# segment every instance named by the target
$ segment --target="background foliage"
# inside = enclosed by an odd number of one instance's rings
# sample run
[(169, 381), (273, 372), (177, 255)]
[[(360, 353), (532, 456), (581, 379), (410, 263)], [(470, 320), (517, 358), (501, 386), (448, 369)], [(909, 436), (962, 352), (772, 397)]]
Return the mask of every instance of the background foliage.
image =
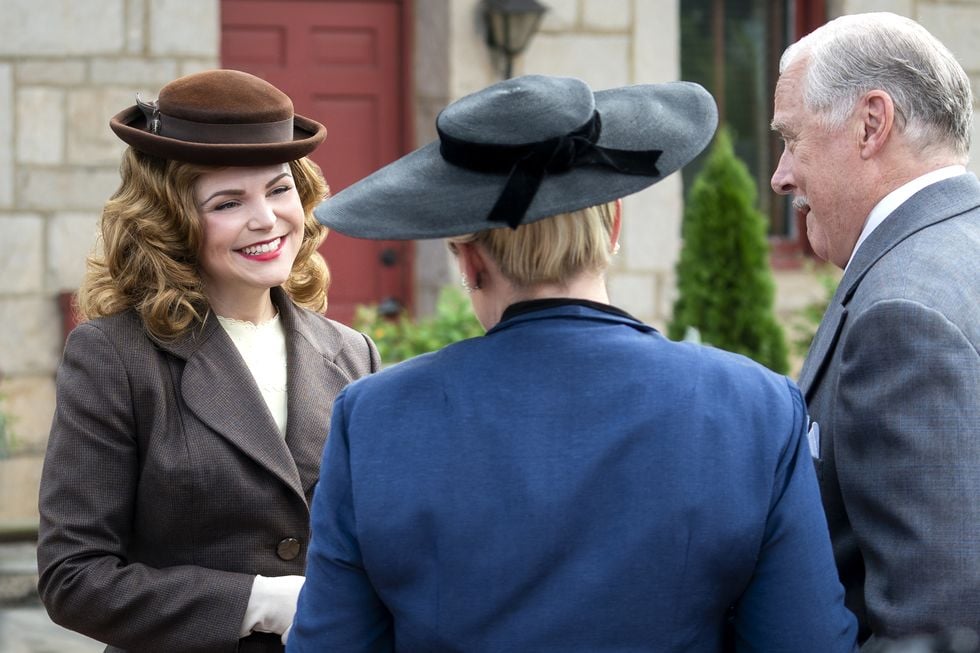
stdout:
[(711, 148), (704, 166), (693, 182), (685, 206), (682, 231), (683, 244), (677, 268), (679, 294), (668, 330), (669, 337), (676, 340), (696, 329), (704, 343), (723, 349), (743, 354), (780, 373), (786, 373), (789, 367), (787, 347), (784, 334), (773, 310), (774, 282), (768, 256), (767, 225), (765, 218), (756, 208), (756, 186), (745, 165), (735, 156), (727, 129), (720, 129)]
[(836, 291), (840, 276), (827, 267), (815, 270), (816, 278), (823, 291), (823, 295), (820, 299), (809, 304), (800, 311), (791, 325), (793, 336), (792, 344), (793, 352), (799, 356), (804, 357), (807, 353), (821, 321)]
[(452, 286), (447, 286), (440, 293), (433, 316), (414, 320), (404, 315), (394, 320), (380, 314), (376, 305), (358, 307), (355, 316), (354, 327), (370, 336), (377, 346), (383, 363), (395, 363), (428, 352), (436, 350), (459, 340), (483, 335), (485, 331), (473, 313), (469, 300), (460, 290)]

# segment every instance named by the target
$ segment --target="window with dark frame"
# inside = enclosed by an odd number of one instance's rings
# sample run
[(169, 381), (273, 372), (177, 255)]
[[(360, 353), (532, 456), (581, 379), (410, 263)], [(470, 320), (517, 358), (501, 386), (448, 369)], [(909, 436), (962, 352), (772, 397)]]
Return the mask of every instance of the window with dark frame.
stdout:
[[(772, 193), (769, 180), (781, 154), (782, 144), (769, 127), (772, 114), (772, 103), (780, 56), (787, 45), (826, 21), (826, 0), (682, 0), (680, 4), (681, 44), (681, 78), (703, 84), (718, 101), (720, 124), (729, 126), (736, 154), (747, 166), (757, 184), (759, 209), (768, 216), (773, 266), (778, 267), (794, 267), (813, 254), (805, 237), (805, 225), (798, 223), (788, 198)], [(686, 189), (702, 166), (703, 155), (682, 170)]]

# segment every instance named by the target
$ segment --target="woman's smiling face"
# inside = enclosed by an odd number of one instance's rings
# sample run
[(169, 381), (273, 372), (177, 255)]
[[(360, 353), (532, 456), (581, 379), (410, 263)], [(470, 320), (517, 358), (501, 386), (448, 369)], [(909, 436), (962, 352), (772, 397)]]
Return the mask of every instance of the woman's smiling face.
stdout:
[(204, 173), (196, 182), (194, 195), (202, 225), (203, 243), (198, 257), (207, 296), (212, 303), (232, 305), (283, 283), (288, 279), (303, 237), (305, 216), (301, 200), (293, 180), (289, 163), (256, 167), (228, 167)]

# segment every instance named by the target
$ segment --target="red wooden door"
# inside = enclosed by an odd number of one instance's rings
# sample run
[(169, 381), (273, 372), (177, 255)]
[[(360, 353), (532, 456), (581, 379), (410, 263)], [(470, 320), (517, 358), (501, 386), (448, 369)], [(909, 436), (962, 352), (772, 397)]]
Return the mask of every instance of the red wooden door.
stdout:
[[(328, 129), (326, 141), (313, 155), (334, 193), (407, 152), (406, 69), (408, 2), (396, 0), (221, 0), (221, 62), (224, 67), (244, 70), (267, 80), (292, 97), (297, 112), (322, 122)], [(410, 308), (412, 297), (412, 243), (353, 239), (332, 232), (321, 249), (332, 273), (327, 315), (349, 324), (357, 304), (384, 303)]]

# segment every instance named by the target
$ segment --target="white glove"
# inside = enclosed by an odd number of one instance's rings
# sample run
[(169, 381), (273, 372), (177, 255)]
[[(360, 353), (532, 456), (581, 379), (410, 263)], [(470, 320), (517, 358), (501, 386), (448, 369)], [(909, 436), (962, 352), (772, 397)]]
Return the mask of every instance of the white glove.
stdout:
[(254, 580), (248, 604), (240, 632), (240, 637), (246, 637), (252, 632), (281, 634), (281, 641), (285, 644), (296, 611), (298, 596), (305, 581), (305, 576), (295, 576), (265, 577), (258, 574)]

